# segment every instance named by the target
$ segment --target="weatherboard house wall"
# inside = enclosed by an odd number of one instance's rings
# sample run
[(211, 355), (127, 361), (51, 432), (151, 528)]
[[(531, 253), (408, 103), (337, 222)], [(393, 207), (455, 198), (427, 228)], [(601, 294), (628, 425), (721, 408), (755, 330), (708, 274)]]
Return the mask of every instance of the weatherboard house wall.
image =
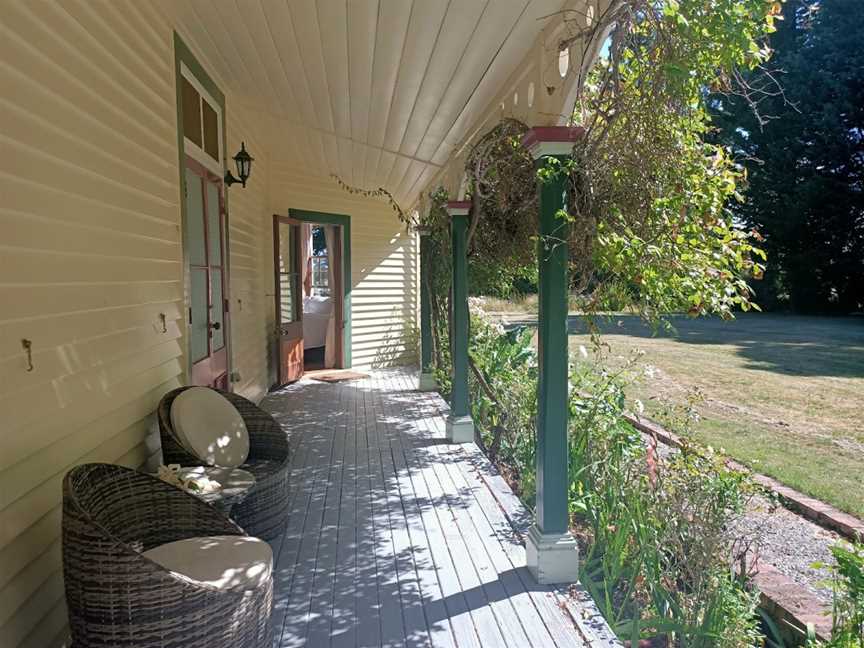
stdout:
[[(380, 3), (333, 3), (334, 12), (320, 11), (312, 0), (251, 2), (248, 14), (236, 3), (205, 3), (194, 0), (21, 2), (3, 2), (0, 26), (0, 86), (3, 90), (0, 129), (0, 533), (0, 647), (50, 648), (64, 643), (67, 623), (60, 556), (61, 480), (70, 466), (95, 460), (142, 468), (160, 460), (153, 413), (162, 394), (189, 381), (189, 369), (175, 65), (175, 34), (225, 97), (225, 153), (230, 157), (244, 141), (255, 160), (249, 183), (227, 190), (229, 266), (229, 328), (231, 389), (257, 402), (267, 393), (273, 373), (273, 216), (297, 209), (349, 216), (351, 225), (350, 346), (353, 367), (360, 369), (415, 362), (419, 308), (418, 241), (386, 202), (345, 192), (330, 174), (355, 187), (389, 187), (406, 212), (424, 207), (422, 196), (440, 185), (456, 196), (471, 141), (505, 116), (533, 123), (557, 124), (567, 117), (566, 101), (575, 76), (560, 76), (560, 0), (534, 0), (529, 3)], [(291, 122), (273, 114), (295, 94), (305, 96)], [(317, 121), (317, 111), (328, 115), (320, 129), (302, 126)], [(571, 71), (582, 63), (570, 54)], [(349, 31), (348, 24), (376, 27)], [(30, 358), (21, 341), (31, 341)]]
[[(71, 465), (98, 460), (136, 467), (159, 460), (153, 413), (162, 394), (186, 382), (185, 304), (172, 21), (152, 3), (121, 1), (108, 3), (4, 3), (0, 74), (4, 97), (0, 181), (0, 406), (0, 642), (3, 648), (60, 646), (67, 625), (60, 554), (61, 480)], [(259, 401), (269, 388), (269, 340), (273, 329), (272, 215), (295, 207), (349, 214), (353, 230), (352, 356), (357, 367), (409, 361), (415, 353), (406, 336), (417, 312), (415, 242), (385, 204), (350, 197), (330, 180), (307, 178), (275, 159), (251, 112), (226, 89), (227, 152), (234, 153), (243, 141), (256, 158), (252, 178), (245, 189), (229, 189), (230, 333), (234, 391)], [(33, 371), (29, 371), (21, 339), (32, 340)]]

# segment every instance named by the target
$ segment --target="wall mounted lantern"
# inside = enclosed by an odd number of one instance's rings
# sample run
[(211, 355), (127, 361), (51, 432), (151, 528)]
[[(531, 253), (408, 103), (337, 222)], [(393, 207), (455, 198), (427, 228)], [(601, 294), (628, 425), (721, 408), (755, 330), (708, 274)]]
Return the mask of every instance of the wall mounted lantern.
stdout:
[(241, 149), (233, 158), (235, 162), (237, 171), (238, 177), (234, 177), (230, 170), (227, 169), (224, 180), (226, 185), (229, 186), (239, 182), (245, 189), (246, 182), (251, 174), (251, 167), (254, 160), (245, 149), (245, 142), (241, 142)]

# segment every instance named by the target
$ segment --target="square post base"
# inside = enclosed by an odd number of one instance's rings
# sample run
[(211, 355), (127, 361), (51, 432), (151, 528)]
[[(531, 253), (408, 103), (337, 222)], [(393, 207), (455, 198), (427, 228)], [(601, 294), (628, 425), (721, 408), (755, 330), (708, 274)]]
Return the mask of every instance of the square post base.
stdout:
[(437, 391), (437, 384), (433, 373), (420, 373), (419, 380), (419, 385), (418, 387), (419, 391)]
[(473, 421), (470, 416), (455, 417), (450, 414), (446, 420), (446, 433), (447, 439), (453, 443), (466, 443), (474, 441), (474, 428)]
[(542, 534), (535, 523), (530, 528), (526, 541), (527, 567), (539, 584), (554, 584), (573, 583), (578, 581), (579, 566), (578, 561), (578, 546), (574, 537), (569, 533)]

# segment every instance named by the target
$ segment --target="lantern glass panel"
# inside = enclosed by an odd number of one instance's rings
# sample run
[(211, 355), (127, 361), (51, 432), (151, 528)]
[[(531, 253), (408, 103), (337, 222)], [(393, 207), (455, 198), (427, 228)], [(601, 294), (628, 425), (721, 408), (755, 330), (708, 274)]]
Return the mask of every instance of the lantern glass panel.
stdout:
[(249, 177), (251, 168), (251, 161), (245, 156), (240, 158), (237, 162), (238, 172), (239, 176), (244, 179)]

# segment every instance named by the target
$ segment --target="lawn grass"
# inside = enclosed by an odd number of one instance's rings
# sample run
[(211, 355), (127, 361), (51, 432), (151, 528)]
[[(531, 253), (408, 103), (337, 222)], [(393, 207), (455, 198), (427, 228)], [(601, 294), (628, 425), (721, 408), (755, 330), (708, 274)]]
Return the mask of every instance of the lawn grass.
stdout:
[[(718, 319), (671, 318), (674, 331), (654, 331), (633, 315), (614, 316), (600, 323), (601, 340), (608, 344), (612, 362), (621, 362), (635, 347), (645, 352), (640, 364), (654, 367), (653, 377), (646, 376), (631, 388), (629, 396), (643, 400), (647, 415), (656, 414), (668, 403), (685, 405), (688, 393), (698, 387), (705, 399), (697, 406), (702, 419), (695, 426), (695, 437), (704, 443), (723, 448), (733, 457), (756, 470), (851, 513), (864, 518), (864, 318), (831, 318), (746, 314), (729, 323)], [(582, 345), (591, 350), (591, 341), (582, 318), (571, 318), (571, 351)]]
[[(639, 365), (656, 369), (652, 378), (645, 376), (627, 394), (644, 402), (646, 414), (658, 418), (667, 404), (683, 405), (694, 388), (700, 389), (705, 399), (697, 406), (701, 417), (695, 428), (696, 439), (724, 450), (735, 459), (790, 486), (864, 518), (864, 317), (810, 317), (751, 313), (728, 323), (715, 318), (692, 319), (678, 316), (670, 319), (675, 331), (655, 331), (633, 315), (616, 315), (596, 321), (611, 364), (622, 363), (635, 348), (645, 351)], [(581, 346), (594, 353), (583, 318), (570, 316), (571, 353)], [(512, 322), (520, 319), (511, 313), (504, 317)]]
[(482, 297), (483, 309), (492, 314), (503, 314), (507, 313), (518, 314), (531, 312), (536, 313), (538, 301), (538, 296), (535, 294), (528, 294), (524, 295), (517, 295), (509, 299), (503, 299), (495, 297)]

